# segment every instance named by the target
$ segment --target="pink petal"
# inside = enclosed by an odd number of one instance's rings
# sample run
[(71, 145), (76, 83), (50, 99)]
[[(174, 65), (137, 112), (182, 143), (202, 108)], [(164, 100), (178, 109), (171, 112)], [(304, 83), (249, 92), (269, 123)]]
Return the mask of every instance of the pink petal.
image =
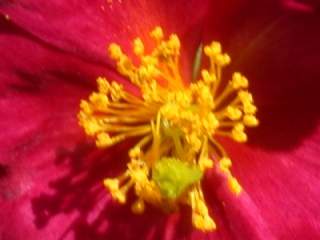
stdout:
[[(2, 168), (7, 169), (4, 174), (19, 174), (19, 176), (12, 176), (16, 182), (11, 186), (7, 183), (1, 188), (2, 196), (13, 199), (25, 193), (30, 186), (28, 181), (32, 179), (32, 175), (37, 173), (37, 168), (42, 166), (46, 161), (46, 159), (55, 158), (56, 152), (60, 145), (68, 149), (73, 148), (77, 142), (84, 139), (84, 135), (78, 126), (76, 116), (79, 106), (80, 99), (87, 96), (88, 92), (93, 84), (92, 79), (99, 68), (92, 66), (63, 53), (54, 51), (29, 39), (29, 35), (17, 34), (1, 34), (0, 43), (4, 50), (0, 62), (2, 68), (1, 75), (1, 86), (0, 111), (2, 116), (0, 124), (2, 130), (0, 134), (1, 147), (0, 152)], [(32, 161), (26, 156), (33, 156)], [(29, 171), (25, 170), (30, 167)]]
[(234, 163), (233, 171), (261, 213), (262, 218), (269, 224), (271, 232), (280, 239), (318, 239), (320, 236), (320, 205), (319, 198), (320, 188), (319, 175), (320, 165), (318, 161), (318, 157), (320, 152), (319, 142), (320, 138), (320, 130), (319, 126), (301, 142), (292, 148), (277, 150), (266, 149), (264, 145), (256, 146), (249, 146), (239, 145), (232, 143), (225, 143)]
[[(29, 35), (1, 22), (2, 31), (10, 29), (14, 30), (11, 34), (7, 31), (0, 34), (0, 43), (2, 47), (2, 56), (0, 60), (1, 71), (0, 126), (2, 130), (0, 134), (0, 189), (1, 218), (0, 235), (2, 239), (57, 239), (64, 237), (64, 232), (68, 232), (68, 237), (73, 235), (82, 220), (88, 218), (79, 215), (79, 209), (84, 208), (83, 214), (94, 213), (96, 203), (96, 211), (103, 213), (99, 207), (104, 206), (106, 194), (101, 184), (102, 175), (110, 174), (110, 168), (102, 168), (107, 171), (101, 172), (101, 165), (105, 166), (113, 155), (103, 154), (104, 158), (91, 167), (92, 160), (101, 159), (101, 153), (90, 144), (85, 141), (85, 137), (78, 125), (76, 115), (78, 111), (80, 98), (86, 98), (88, 94), (95, 86), (94, 79), (99, 74), (106, 74), (106, 69), (91, 64), (37, 42)], [(87, 195), (91, 202), (81, 197)], [(118, 153), (119, 158), (124, 157)], [(100, 198), (102, 202), (98, 205)]]
[[(205, 190), (207, 202), (212, 208), (212, 212), (219, 211), (222, 213), (220, 219), (222, 215), (224, 219), (224, 224), (218, 224), (218, 232), (222, 226), (222, 228), (227, 228), (232, 238), (232, 239), (263, 240), (263, 239), (268, 240), (276, 239), (271, 233), (269, 229), (269, 225), (261, 215), (260, 211), (248, 193), (244, 189), (238, 197), (231, 192), (228, 186), (227, 179), (217, 166), (214, 169), (209, 171), (205, 180)], [(217, 199), (214, 202), (213, 199)]]
[(39, 2), (34, 0), (28, 0), (26, 1), (5, 1), (0, 7), (0, 11), (4, 14), (10, 17), (11, 20), (22, 28), (48, 43), (65, 51), (71, 52), (81, 57), (94, 61), (110, 63), (110, 59), (106, 57), (106, 46), (112, 42), (117, 42), (127, 50), (129, 50), (132, 39), (138, 36), (145, 39), (149, 32), (157, 25), (163, 26), (167, 34), (175, 32), (185, 40), (183, 48), (188, 57), (192, 56), (191, 61), (183, 68), (189, 71), (196, 48), (199, 44), (201, 27), (203, 17), (207, 12), (208, 1), (202, 1), (200, 5), (196, 0), (186, 2), (181, 0), (177, 1), (169, 1), (165, 0), (155, 1), (140, 0), (130, 1), (124, 1), (116, 0), (112, 1), (100, 0), (87, 1), (81, 0), (70, 2), (55, 0), (39, 4)]

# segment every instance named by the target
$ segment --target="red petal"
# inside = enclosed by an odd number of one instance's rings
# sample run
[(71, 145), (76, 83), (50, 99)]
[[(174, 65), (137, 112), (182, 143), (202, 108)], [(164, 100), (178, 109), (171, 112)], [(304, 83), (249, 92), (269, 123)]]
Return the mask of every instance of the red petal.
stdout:
[(305, 1), (289, 0), (282, 0), (284, 6), (287, 7), (287, 8), (295, 11), (306, 12), (306, 13), (315, 11), (320, 6), (319, 1), (315, 0), (310, 0), (306, 2)]
[(304, 138), (314, 131), (320, 114), (317, 104), (320, 87), (320, 69), (316, 66), (320, 60), (320, 33), (315, 31), (320, 23), (320, 17), (316, 14), (286, 14), (273, 20), (268, 16), (273, 14), (265, 8), (259, 12), (254, 12), (237, 25), (237, 29), (228, 35), (230, 39), (229, 47), (234, 59), (232, 69), (242, 71), (249, 79), (251, 84), (250, 88), (258, 108), (258, 117), (261, 123), (257, 129), (250, 129), (250, 135), (249, 142), (267, 149), (276, 150), (274, 149), (286, 150), (296, 146)]
[[(299, 104), (302, 97), (305, 104), (312, 105), (317, 92), (320, 88), (320, 84), (317, 80), (320, 76), (320, 71), (317, 67), (320, 57), (320, 33), (316, 30), (320, 23), (320, 19), (319, 14), (293, 14), (280, 8), (278, 4), (274, 4), (273, 1), (256, 2), (243, 7), (239, 11), (229, 14), (229, 20), (224, 26), (224, 21), (216, 27), (217, 31), (212, 32), (204, 37), (208, 41), (214, 39), (220, 40), (228, 53), (230, 53), (233, 61), (229, 70), (236, 71), (240, 71), (247, 76), (251, 84), (250, 89), (254, 96), (257, 103), (258, 107), (273, 106), (280, 104)], [(216, 23), (212, 18), (209, 23)]]
[[(320, 153), (319, 142), (319, 129), (318, 124), (320, 112), (318, 105), (318, 95), (320, 88), (320, 71), (317, 66), (320, 61), (320, 34), (317, 30), (320, 22), (319, 14), (293, 14), (275, 7), (271, 4), (258, 1), (243, 11), (230, 14), (229, 27), (215, 35), (217, 39), (222, 41), (233, 59), (232, 70), (241, 72), (249, 78), (251, 84), (250, 88), (258, 106), (258, 116), (261, 122), (259, 127), (250, 131), (249, 142), (254, 146), (246, 146), (232, 142), (223, 142), (234, 161), (234, 172), (242, 184), (252, 202), (261, 214), (257, 214), (254, 218), (262, 218), (268, 225), (272, 234), (279, 239), (318, 239), (320, 223), (319, 212), (320, 207), (319, 198), (319, 181), (318, 174), (319, 170), (318, 157)], [(229, 216), (230, 224), (236, 224), (240, 216)], [(231, 203), (225, 195), (220, 195), (220, 199), (226, 201), (226, 207), (229, 211), (227, 201)], [(250, 219), (250, 208), (248, 212), (249, 221), (255, 221), (258, 219)], [(232, 209), (237, 201), (231, 201)], [(239, 203), (242, 207), (246, 210), (246, 205)]]

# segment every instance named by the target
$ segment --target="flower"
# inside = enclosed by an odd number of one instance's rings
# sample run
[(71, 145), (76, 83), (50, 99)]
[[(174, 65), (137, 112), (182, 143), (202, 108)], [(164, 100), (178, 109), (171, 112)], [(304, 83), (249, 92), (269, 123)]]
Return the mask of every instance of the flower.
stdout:
[[(179, 1), (118, 1), (66, 2), (52, 1), (41, 4), (30, 1), (6, 1), (1, 3), (0, 8), (5, 17), (1, 21), (1, 89), (3, 93), (1, 99), (1, 143), (1, 217), (7, 220), (0, 225), (2, 239), (103, 239), (107, 238), (140, 239), (156, 238), (177, 239), (189, 238), (246, 239), (266, 239), (319, 238), (318, 166), (319, 138), (317, 98), (319, 71), (317, 67), (319, 56), (319, 33), (315, 32), (319, 23), (317, 9), (311, 5), (312, 13), (301, 13), (291, 7), (289, 11), (281, 10), (279, 1), (233, 1), (227, 4), (215, 2)], [(77, 124), (78, 103), (95, 89), (95, 77), (105, 76), (125, 84), (125, 80), (115, 72), (113, 63), (105, 57), (105, 46), (114, 41), (129, 50), (129, 41), (138, 35), (145, 39), (148, 32), (156, 25), (162, 25), (168, 33), (175, 32), (181, 37), (184, 72), (187, 76), (192, 67), (190, 62), (200, 42), (210, 43), (213, 39), (222, 42), (234, 60), (232, 68), (241, 70), (249, 79), (259, 111), (260, 127), (249, 133), (250, 145), (239, 145), (222, 138), (223, 144), (233, 159), (233, 173), (243, 186), (244, 194), (240, 199), (233, 198), (226, 189), (224, 177), (213, 171), (205, 176), (204, 192), (208, 195), (207, 200), (219, 228), (213, 233), (193, 232), (187, 217), (188, 211), (167, 215), (152, 208), (141, 216), (131, 215), (129, 207), (120, 207), (112, 202), (99, 182), (106, 176), (117, 176), (125, 166), (124, 161), (129, 142), (106, 151), (97, 150), (90, 140), (86, 138)]]

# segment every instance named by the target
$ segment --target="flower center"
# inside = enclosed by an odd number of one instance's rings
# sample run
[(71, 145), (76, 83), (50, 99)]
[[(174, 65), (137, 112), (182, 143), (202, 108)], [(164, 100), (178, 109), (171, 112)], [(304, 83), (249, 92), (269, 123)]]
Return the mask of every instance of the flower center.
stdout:
[(252, 95), (247, 91), (248, 85), (248, 80), (238, 72), (233, 74), (231, 80), (225, 85), (222, 81), (222, 69), (230, 63), (230, 57), (222, 52), (221, 45), (217, 42), (213, 42), (208, 46), (204, 46), (204, 53), (208, 56), (210, 64), (208, 69), (202, 70), (200, 79), (196, 82), (186, 84), (182, 79), (179, 68), (180, 42), (178, 37), (173, 33), (166, 41), (161, 27), (157, 27), (149, 34), (156, 44), (152, 51), (146, 53), (144, 44), (140, 38), (136, 38), (133, 42), (133, 51), (136, 56), (133, 60), (123, 53), (119, 45), (113, 43), (109, 47), (109, 54), (117, 63), (117, 70), (141, 90), (141, 98), (124, 90), (121, 84), (114, 82), (109, 83), (104, 77), (97, 78), (98, 91), (92, 93), (87, 101), (82, 100), (80, 106), (79, 123), (84, 129), (86, 134), (95, 138), (97, 147), (105, 148), (118, 143), (132, 137), (138, 138), (137, 142), (129, 151), (130, 160), (127, 165), (127, 169), (121, 176), (111, 179), (106, 177), (104, 184), (114, 199), (121, 203), (125, 203), (128, 190), (133, 189), (137, 197), (136, 201), (132, 206), (132, 211), (138, 214), (144, 211), (146, 203), (168, 210), (176, 210), (180, 204), (188, 204), (192, 210), (192, 222), (195, 228), (205, 231), (211, 231), (217, 227), (210, 215), (206, 205), (201, 187), (201, 178), (207, 169), (217, 166), (226, 175), (230, 191), (236, 195), (241, 194), (241, 187), (230, 171), (231, 161), (223, 148), (216, 139), (216, 136), (227, 136), (239, 142), (246, 142), (245, 127), (253, 127), (258, 125), (258, 121), (255, 116), (256, 108), (253, 103)]

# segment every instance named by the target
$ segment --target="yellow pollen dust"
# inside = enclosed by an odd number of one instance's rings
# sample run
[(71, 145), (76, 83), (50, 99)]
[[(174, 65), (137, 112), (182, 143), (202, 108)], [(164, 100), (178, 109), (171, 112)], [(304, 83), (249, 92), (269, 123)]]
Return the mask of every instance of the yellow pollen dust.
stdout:
[(222, 69), (231, 62), (229, 55), (223, 53), (220, 43), (214, 42), (203, 48), (204, 53), (209, 59), (209, 67), (201, 71), (198, 81), (190, 83), (184, 82), (180, 73), (179, 63), (180, 51), (180, 41), (177, 35), (173, 34), (165, 40), (163, 30), (158, 26), (149, 34), (156, 46), (151, 50), (146, 48), (142, 40), (138, 38), (133, 40), (133, 51), (136, 56), (135, 61), (123, 52), (120, 46), (114, 43), (110, 44), (108, 49), (110, 57), (115, 60), (118, 72), (129, 79), (136, 86), (140, 89), (141, 97), (125, 91), (121, 84), (109, 81), (102, 76), (97, 79), (98, 90), (92, 93), (87, 100), (82, 100), (80, 104), (79, 123), (84, 129), (86, 134), (95, 138), (97, 148), (105, 148), (116, 144), (130, 138), (136, 138), (137, 142), (128, 152), (130, 160), (127, 165), (127, 170), (120, 176), (116, 178), (106, 178), (103, 183), (115, 200), (122, 204), (127, 203), (127, 191), (134, 191), (137, 198), (132, 205), (132, 211), (137, 214), (143, 213), (147, 203), (165, 210), (177, 210), (180, 204), (190, 205), (192, 213), (192, 223), (195, 228), (204, 231), (213, 231), (216, 227), (214, 220), (210, 217), (201, 186), (201, 179), (206, 170), (216, 166), (226, 177), (230, 191), (236, 196), (241, 193), (241, 186), (230, 170), (232, 163), (226, 152), (217, 140), (216, 136), (224, 136), (229, 137), (238, 142), (246, 142), (248, 138), (244, 130), (248, 127), (256, 127), (259, 122), (255, 116), (257, 109), (253, 102), (253, 98), (247, 89), (249, 84), (247, 78), (237, 71), (226, 84), (222, 79)]

